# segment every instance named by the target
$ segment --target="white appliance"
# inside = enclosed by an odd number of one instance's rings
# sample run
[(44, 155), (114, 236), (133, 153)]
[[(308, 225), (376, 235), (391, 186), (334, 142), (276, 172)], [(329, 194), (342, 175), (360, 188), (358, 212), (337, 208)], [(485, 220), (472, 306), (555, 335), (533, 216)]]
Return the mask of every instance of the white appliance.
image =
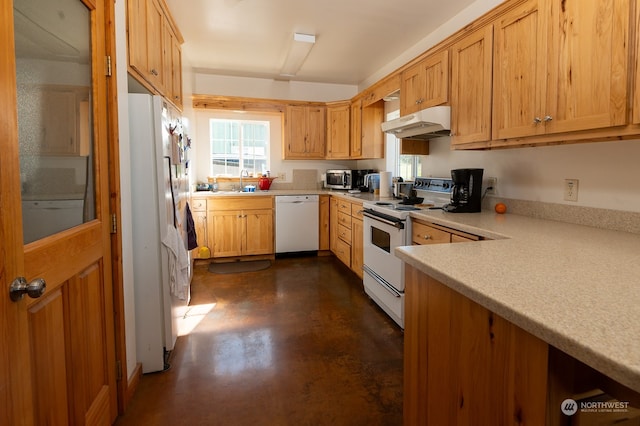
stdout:
[(404, 329), (404, 268), (403, 263), (394, 253), (395, 248), (411, 244), (411, 221), (409, 217), (411, 211), (416, 211), (425, 208), (441, 208), (450, 201), (450, 195), (453, 184), (452, 179), (434, 178), (415, 178), (414, 187), (418, 196), (424, 198), (420, 205), (405, 205), (399, 200), (363, 202), (363, 221), (364, 273), (363, 282), (365, 291), (400, 327)]
[(319, 249), (319, 195), (293, 195), (289, 196), (275, 196), (276, 230), (276, 254), (293, 252), (316, 251)]
[(383, 132), (393, 134), (399, 139), (420, 140), (426, 140), (444, 136), (450, 136), (450, 114), (451, 116), (450, 106), (436, 106), (421, 110), (411, 114), (384, 122), (381, 126)]
[(168, 367), (166, 361), (170, 352), (174, 347), (178, 333), (179, 321), (186, 311), (189, 299), (188, 288), (184, 301), (173, 294), (170, 288), (174, 270), (170, 270), (170, 260), (171, 252), (165, 244), (172, 226), (178, 229), (181, 243), (186, 243), (186, 204), (188, 196), (188, 179), (181, 152), (181, 121), (179, 115), (161, 97), (142, 94), (129, 94), (130, 147), (133, 245), (134, 292), (136, 317), (136, 352), (144, 373), (164, 370)]

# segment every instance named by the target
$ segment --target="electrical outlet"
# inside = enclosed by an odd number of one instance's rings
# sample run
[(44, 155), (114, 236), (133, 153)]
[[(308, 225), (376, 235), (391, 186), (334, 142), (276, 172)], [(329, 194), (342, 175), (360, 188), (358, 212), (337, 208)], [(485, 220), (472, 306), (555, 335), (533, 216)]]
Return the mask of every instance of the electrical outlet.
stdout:
[(277, 177), (280, 181), (286, 181), (286, 172), (278, 172)]
[(489, 195), (495, 195), (497, 190), (497, 178), (495, 177), (488, 177), (487, 180), (487, 189), (486, 194)]
[(578, 201), (578, 187), (579, 183), (578, 179), (565, 179), (564, 192), (564, 201)]

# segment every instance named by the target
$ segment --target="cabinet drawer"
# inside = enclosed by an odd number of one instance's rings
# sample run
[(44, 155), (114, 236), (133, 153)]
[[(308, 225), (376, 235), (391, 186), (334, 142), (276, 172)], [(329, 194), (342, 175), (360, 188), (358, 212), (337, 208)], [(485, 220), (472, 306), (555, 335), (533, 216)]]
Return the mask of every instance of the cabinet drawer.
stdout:
[(335, 254), (339, 260), (345, 264), (346, 266), (351, 267), (351, 246), (340, 239), (337, 239), (336, 245), (336, 249)]
[(363, 208), (362, 204), (360, 204), (352, 203), (352, 207), (351, 211), (352, 217), (358, 219), (362, 220), (363, 216), (362, 212)]
[(235, 197), (227, 197), (225, 196), (210, 198), (207, 203), (207, 210), (210, 211), (237, 210), (262, 209), (273, 209), (273, 197), (269, 196), (261, 196), (245, 195), (247, 196)]
[(338, 237), (348, 244), (351, 244), (352, 240), (352, 230), (343, 225), (338, 225)]
[(412, 242), (419, 245), (432, 244), (447, 243), (451, 242), (451, 233), (417, 222), (414, 222), (412, 226)]
[(194, 198), (191, 201), (190, 207), (192, 211), (206, 211), (207, 203), (206, 199)]
[(339, 212), (345, 213), (345, 214), (350, 216), (352, 213), (352, 205), (350, 202), (343, 200), (339, 199), (338, 202), (338, 208)]
[(349, 229), (351, 229), (352, 225), (352, 218), (350, 214), (346, 214), (340, 211), (338, 213), (338, 224), (343, 226)]

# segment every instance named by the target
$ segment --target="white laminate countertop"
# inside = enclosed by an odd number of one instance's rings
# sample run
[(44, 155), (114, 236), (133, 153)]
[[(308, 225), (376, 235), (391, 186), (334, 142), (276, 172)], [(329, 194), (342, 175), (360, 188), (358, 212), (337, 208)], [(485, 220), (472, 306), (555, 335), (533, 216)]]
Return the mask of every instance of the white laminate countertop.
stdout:
[(404, 261), (550, 344), (628, 387), (640, 392), (640, 235), (509, 214), (500, 215), (492, 212), (458, 214), (439, 211), (412, 212), (412, 217), (485, 237), (493, 240), (454, 244), (438, 244), (396, 248), (396, 254)]

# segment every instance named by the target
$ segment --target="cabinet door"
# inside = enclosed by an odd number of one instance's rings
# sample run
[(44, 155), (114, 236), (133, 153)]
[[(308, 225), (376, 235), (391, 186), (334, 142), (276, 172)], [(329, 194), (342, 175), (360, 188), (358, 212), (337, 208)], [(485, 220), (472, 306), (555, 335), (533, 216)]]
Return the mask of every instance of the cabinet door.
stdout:
[(129, 62), (129, 66), (135, 69), (143, 75), (146, 75), (148, 70), (147, 61), (147, 0), (127, 0), (127, 25), (128, 47), (127, 49)]
[(335, 254), (337, 254), (337, 250), (338, 230), (338, 202), (337, 198), (332, 196), (330, 199), (329, 225), (330, 235), (329, 234), (330, 250)]
[(330, 250), (330, 196), (326, 195), (320, 195), (319, 210), (319, 250)]
[(214, 258), (223, 257), (238, 256), (242, 255), (242, 245), (243, 227), (244, 221), (242, 216), (244, 212), (235, 210), (216, 212), (213, 216), (213, 231), (214, 237), (212, 254)]
[(547, 133), (564, 132), (601, 128), (625, 124), (627, 119), (627, 82), (629, 54), (629, 45), (630, 7), (629, 0), (603, 0), (584, 2), (556, 0), (544, 0), (551, 2), (549, 21), (550, 44), (546, 51), (545, 61), (548, 62), (546, 104), (546, 108), (541, 114), (550, 120), (544, 123)]
[(243, 212), (244, 226), (244, 246), (242, 252), (243, 255), (253, 255), (274, 254), (273, 215), (272, 210), (247, 210)]
[(351, 254), (351, 268), (362, 280), (363, 276), (363, 221), (359, 219), (353, 218), (352, 223)]
[(334, 106), (327, 107), (327, 158), (349, 158), (350, 150), (349, 140), (350, 126), (350, 107), (347, 103), (346, 105)]
[(428, 107), (442, 104), (448, 102), (449, 62), (449, 54), (447, 49), (429, 56), (415, 65), (402, 72), (401, 81), (401, 106), (400, 104), (401, 115), (405, 115)]
[(362, 108), (361, 139), (361, 153), (360, 157), (369, 159), (380, 158), (384, 158), (384, 133), (382, 132), (381, 125), (384, 120), (384, 102), (383, 100)]
[(421, 104), (424, 100), (425, 75), (422, 61), (408, 68), (401, 73), (400, 114), (403, 116), (422, 109)]
[(354, 159), (361, 158), (362, 154), (362, 103), (360, 99), (352, 103), (351, 106), (350, 122), (351, 126), (350, 137), (350, 158)]
[(192, 214), (194, 222), (197, 239), (198, 247), (191, 251), (193, 259), (207, 258), (207, 256), (203, 256), (200, 250), (201, 247), (209, 247), (208, 243), (207, 228), (207, 215), (206, 211), (192, 211)]
[(531, 1), (511, 13), (496, 23), (494, 49), (494, 80), (493, 139), (504, 139), (532, 135), (544, 132), (544, 126), (541, 122), (540, 112), (543, 108), (544, 87), (546, 62), (540, 59), (542, 51), (546, 50), (546, 32), (544, 28), (544, 19), (539, 12), (538, 1)]
[(306, 157), (313, 158), (324, 159), (325, 155), (326, 137), (325, 138), (326, 126), (326, 108), (322, 106), (315, 106), (313, 107), (307, 107), (307, 124), (306, 147)]
[(71, 91), (50, 89), (43, 90), (43, 140), (41, 146), (41, 153), (49, 155), (78, 155), (78, 150), (76, 95)]
[(181, 109), (183, 108), (182, 81), (182, 66), (181, 45), (178, 39), (175, 36), (171, 38), (171, 77), (172, 81), (171, 88), (172, 88), (171, 95), (171, 99), (176, 106)]
[(284, 155), (285, 159), (292, 158), (304, 158), (306, 154), (306, 134), (307, 130), (306, 109), (304, 106), (287, 106), (286, 111), (285, 124), (286, 122), (286, 141), (284, 149)]
[(156, 0), (148, 0), (147, 17), (147, 69), (145, 73), (153, 85), (161, 91), (164, 91), (166, 84), (166, 80), (163, 61), (163, 46), (165, 35), (163, 11)]
[(467, 143), (489, 141), (491, 137), (491, 105), (493, 26), (488, 26), (471, 34), (451, 47), (452, 62), (451, 100), (452, 114), (452, 145), (458, 145)]

